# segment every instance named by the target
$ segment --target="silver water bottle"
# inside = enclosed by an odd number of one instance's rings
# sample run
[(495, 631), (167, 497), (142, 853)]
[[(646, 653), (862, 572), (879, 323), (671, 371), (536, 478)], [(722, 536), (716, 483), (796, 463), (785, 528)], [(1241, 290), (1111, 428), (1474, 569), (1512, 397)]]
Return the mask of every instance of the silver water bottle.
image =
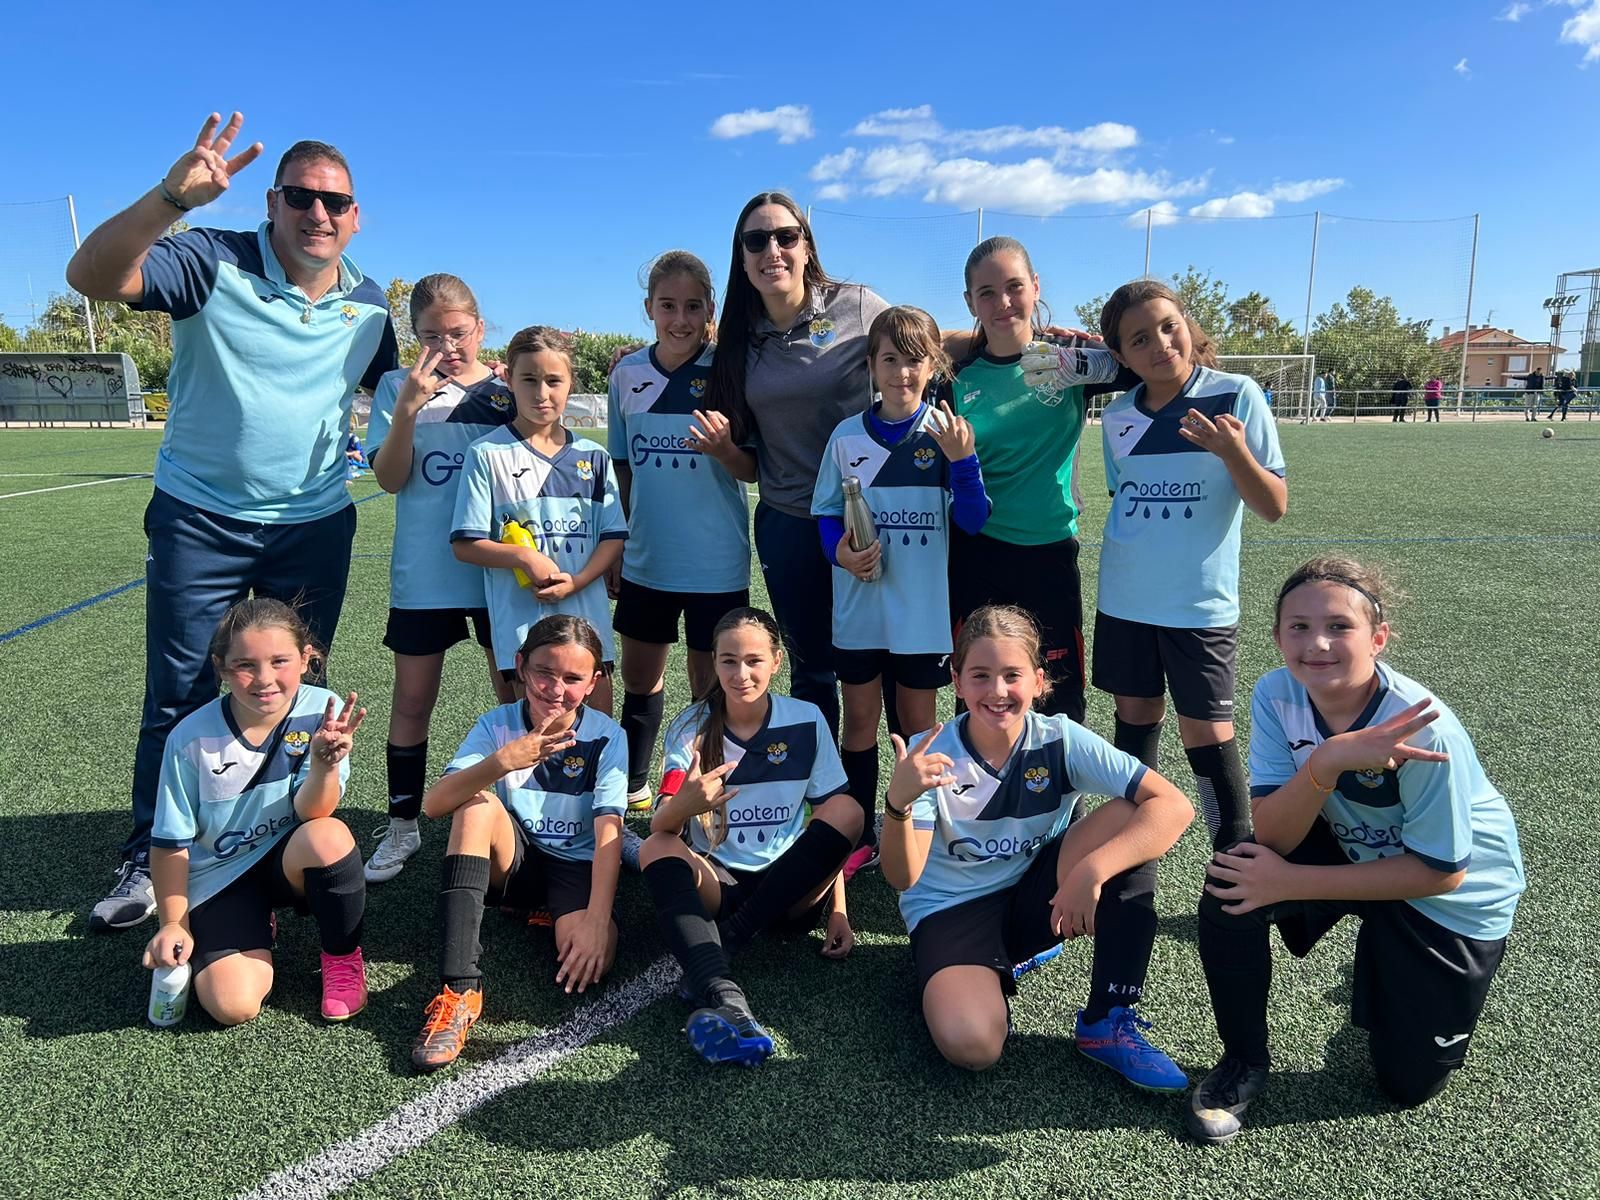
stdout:
[[(851, 549), (859, 554), (880, 542), (873, 515), (863, 495), (860, 479), (854, 475), (843, 479), (842, 484), (844, 509), (843, 520)], [(869, 581), (877, 581), (882, 575), (882, 555), (874, 568)]]

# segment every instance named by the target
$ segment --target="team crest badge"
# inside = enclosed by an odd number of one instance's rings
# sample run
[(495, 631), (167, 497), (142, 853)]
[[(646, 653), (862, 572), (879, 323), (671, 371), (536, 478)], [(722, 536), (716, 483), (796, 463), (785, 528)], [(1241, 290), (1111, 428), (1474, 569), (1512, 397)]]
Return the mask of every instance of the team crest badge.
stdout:
[(310, 734), (302, 730), (295, 730), (287, 733), (284, 739), (284, 747), (285, 753), (293, 757), (301, 757), (309, 750)]
[(1382, 786), (1384, 773), (1382, 769), (1362, 769), (1354, 772), (1360, 785), (1369, 789), (1374, 789)]
[(1034, 767), (1028, 769), (1024, 774), (1024, 784), (1031, 791), (1037, 793), (1043, 792), (1049, 785), (1050, 781), (1049, 770), (1045, 767)]
[(585, 759), (579, 755), (568, 755), (563, 760), (563, 773), (570, 778), (575, 778), (581, 774), (585, 765)]
[(593, 480), (594, 476), (593, 468), (591, 460), (587, 459), (581, 459), (576, 461), (575, 468), (580, 478), (586, 482)]
[(831, 345), (836, 339), (835, 323), (824, 317), (819, 317), (811, 322), (809, 329), (809, 339), (812, 345), (820, 349)]
[(786, 760), (788, 752), (787, 744), (783, 742), (769, 744), (767, 748), (767, 757), (769, 762), (775, 765), (781, 764)]
[(503, 394), (497, 394), (489, 398), (490, 406), (497, 411), (502, 413), (510, 411), (512, 403), (512, 396)]
[(924, 446), (916, 450), (913, 454), (913, 460), (916, 467), (922, 470), (926, 470), (932, 467), (936, 461), (937, 453), (933, 447)]
[(355, 306), (350, 304), (346, 304), (341, 307), (340, 314), (341, 319), (347, 327), (354, 326), (359, 314)]
[(692, 398), (699, 399), (703, 397), (706, 391), (708, 380), (704, 378), (696, 378), (690, 382), (689, 391)]

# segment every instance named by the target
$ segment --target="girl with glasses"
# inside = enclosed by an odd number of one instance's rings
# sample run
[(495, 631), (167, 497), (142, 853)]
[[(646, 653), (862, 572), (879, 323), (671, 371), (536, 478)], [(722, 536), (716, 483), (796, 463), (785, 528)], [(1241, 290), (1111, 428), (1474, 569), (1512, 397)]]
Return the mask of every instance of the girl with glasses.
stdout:
[(431, 715), (440, 690), (445, 652), (470, 634), (487, 653), (491, 686), (502, 703), (512, 699), (511, 687), (495, 668), (481, 569), (455, 559), (449, 544), (457, 487), (468, 448), (474, 440), (504, 426), (512, 417), (512, 394), (478, 358), (484, 327), (474, 295), (460, 278), (443, 273), (425, 276), (412, 287), (409, 313), (420, 348), (414, 365), (388, 372), (378, 381), (368, 433), (368, 455), (380, 487), (396, 496), (388, 622), (383, 642), (395, 655), (395, 683), (387, 742), (388, 824), (364, 871), (369, 882), (392, 880), (420, 847), (418, 820), (424, 789)]

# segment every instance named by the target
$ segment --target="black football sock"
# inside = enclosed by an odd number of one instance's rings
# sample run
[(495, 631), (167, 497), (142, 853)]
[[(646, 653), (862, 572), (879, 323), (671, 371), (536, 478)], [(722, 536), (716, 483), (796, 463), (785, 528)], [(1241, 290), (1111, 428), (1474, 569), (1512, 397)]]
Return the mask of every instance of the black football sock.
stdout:
[(1132, 755), (1152, 771), (1159, 771), (1159, 746), (1163, 723), (1159, 721), (1152, 724), (1134, 724), (1126, 722), (1119, 717), (1115, 721), (1114, 744), (1116, 748)]
[(1272, 973), (1269, 923), (1260, 909), (1239, 917), (1230, 914), (1222, 907), (1226, 899), (1202, 891), (1198, 915), (1198, 947), (1217, 1028), (1225, 1052), (1258, 1066), (1269, 1064), (1267, 1009)]
[(730, 957), (758, 934), (779, 920), (805, 897), (838, 872), (852, 848), (849, 838), (824, 821), (813, 819), (801, 835), (763, 874), (752, 894), (727, 921), (721, 923), (723, 945)]
[(388, 791), (388, 814), (392, 819), (416, 820), (419, 816), (425, 788), (428, 741), (412, 746), (399, 746), (391, 742), (387, 743), (386, 756)]
[(630, 794), (648, 786), (650, 768), (663, 719), (664, 707), (664, 690), (659, 690), (647, 695), (625, 692), (622, 703), (619, 722), (626, 735), (628, 750), (628, 787)]
[(1186, 749), (1186, 754), (1195, 776), (1204, 815), (1215, 849), (1225, 849), (1249, 837), (1252, 831), (1249, 790), (1235, 738), (1220, 744)]
[(1113, 1007), (1136, 1005), (1141, 997), (1157, 930), (1157, 917), (1154, 905), (1156, 866), (1154, 860), (1114, 876), (1105, 884), (1096, 908), (1090, 990), (1082, 1019), (1087, 1025), (1104, 1019)]
[(683, 969), (684, 987), (696, 1003), (730, 1007), (746, 1016), (750, 1013), (742, 991), (731, 979), (728, 957), (722, 946), (716, 923), (708, 917), (696, 887), (693, 867), (681, 858), (670, 856), (652, 862), (641, 872), (656, 907), (658, 926), (666, 945)]
[(841, 750), (841, 758), (847, 777), (847, 791), (862, 807), (864, 814), (863, 831), (858, 844), (876, 845), (875, 818), (879, 778), (879, 762), (878, 749), (876, 745), (864, 750)]
[(331, 955), (346, 955), (360, 947), (362, 933), (366, 886), (361, 857), (353, 847), (343, 858), (331, 865), (305, 868), (304, 883), (307, 904), (318, 926), (322, 950)]
[(461, 854), (447, 854), (443, 861), (441, 887), (438, 909), (442, 938), (440, 969), (441, 982), (456, 992), (482, 989), (480, 961), (482, 948), (479, 938), (483, 909), (490, 882), (490, 862), (488, 858)]

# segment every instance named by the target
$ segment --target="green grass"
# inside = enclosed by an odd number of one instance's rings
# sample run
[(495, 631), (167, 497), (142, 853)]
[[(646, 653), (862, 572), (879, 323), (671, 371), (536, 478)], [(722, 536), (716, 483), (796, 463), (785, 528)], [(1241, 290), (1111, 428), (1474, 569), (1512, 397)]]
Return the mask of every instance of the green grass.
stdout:
[[(1395, 611), (1394, 663), (1434, 687), (1462, 718), (1518, 817), (1530, 884), (1467, 1067), (1436, 1102), (1407, 1113), (1376, 1099), (1364, 1038), (1346, 1020), (1355, 928), (1348, 921), (1303, 964), (1280, 957), (1271, 1013), (1278, 1072), (1234, 1146), (1206, 1152), (1181, 1139), (1181, 1101), (1138, 1094), (1076, 1054), (1067, 1035), (1088, 981), (1085, 946), (1028, 980), (1014, 1008), (1017, 1031), (997, 1069), (973, 1077), (940, 1063), (919, 1020), (906, 941), (889, 889), (874, 875), (851, 890), (859, 949), (842, 965), (821, 960), (816, 937), (757, 945), (739, 971), (780, 1052), (758, 1073), (709, 1070), (686, 1050), (675, 1003), (666, 999), (346, 1193), (352, 1196), (959, 1196), (1116, 1195), (1551, 1196), (1593, 1194), (1600, 1171), (1599, 857), (1594, 830), (1600, 676), (1593, 667), (1595, 597), (1600, 594), (1600, 431), (1569, 423), (1552, 442), (1514, 424), (1282, 427), (1291, 480), (1291, 514), (1276, 528), (1247, 520), (1239, 696), (1277, 660), (1267, 632), (1274, 586), (1305, 556), (1335, 546), (1382, 564), (1410, 595)], [(366, 929), (373, 1003), (350, 1027), (327, 1028), (316, 1017), (315, 932), (305, 920), (282, 922), (277, 986), (260, 1020), (223, 1032), (194, 1012), (176, 1034), (142, 1025), (148, 978), (135, 961), (148, 932), (89, 938), (83, 914), (105, 886), (122, 835), (142, 685), (143, 588), (137, 588), (0, 645), (0, 1196), (223, 1197), (249, 1188), (437, 1086), (410, 1073), (407, 1049), (435, 977), (435, 891), (444, 830), (427, 828), (424, 850), (395, 882), (371, 890)], [(133, 481), (0, 501), (0, 633), (143, 576), (140, 518), (150, 483)], [(362, 505), (350, 591), (332, 665), (336, 684), (359, 689), (375, 717), (358, 741), (344, 815), (363, 842), (383, 817), (382, 743), (392, 664), (380, 646), (394, 506), (384, 498)], [(1145, 1008), (1157, 1039), (1193, 1074), (1208, 1069), (1218, 1050), (1195, 947), (1193, 909), (1206, 850), (1197, 828), (1161, 863), (1160, 931)], [(489, 912), (483, 922), (489, 1003), (465, 1056), (470, 1066), (567, 1017), (576, 1005), (554, 988), (550, 939)], [(101, 473), (150, 470), (158, 432), (0, 432), (0, 472)], [(451, 653), (431, 746), (435, 772), (490, 698), (480, 653), (465, 644)], [(635, 974), (660, 953), (639, 880), (623, 879), (618, 979)], [(1096, 429), (1085, 446), (1085, 594), (1092, 605), (1097, 533), (1105, 512)], [(1163, 758), (1183, 786), (1191, 783), (1171, 731)], [(1110, 705), (1094, 697), (1090, 724), (1109, 734)], [(674, 663), (669, 709), (683, 701), (681, 663)], [(0, 494), (52, 483), (0, 478)]]

